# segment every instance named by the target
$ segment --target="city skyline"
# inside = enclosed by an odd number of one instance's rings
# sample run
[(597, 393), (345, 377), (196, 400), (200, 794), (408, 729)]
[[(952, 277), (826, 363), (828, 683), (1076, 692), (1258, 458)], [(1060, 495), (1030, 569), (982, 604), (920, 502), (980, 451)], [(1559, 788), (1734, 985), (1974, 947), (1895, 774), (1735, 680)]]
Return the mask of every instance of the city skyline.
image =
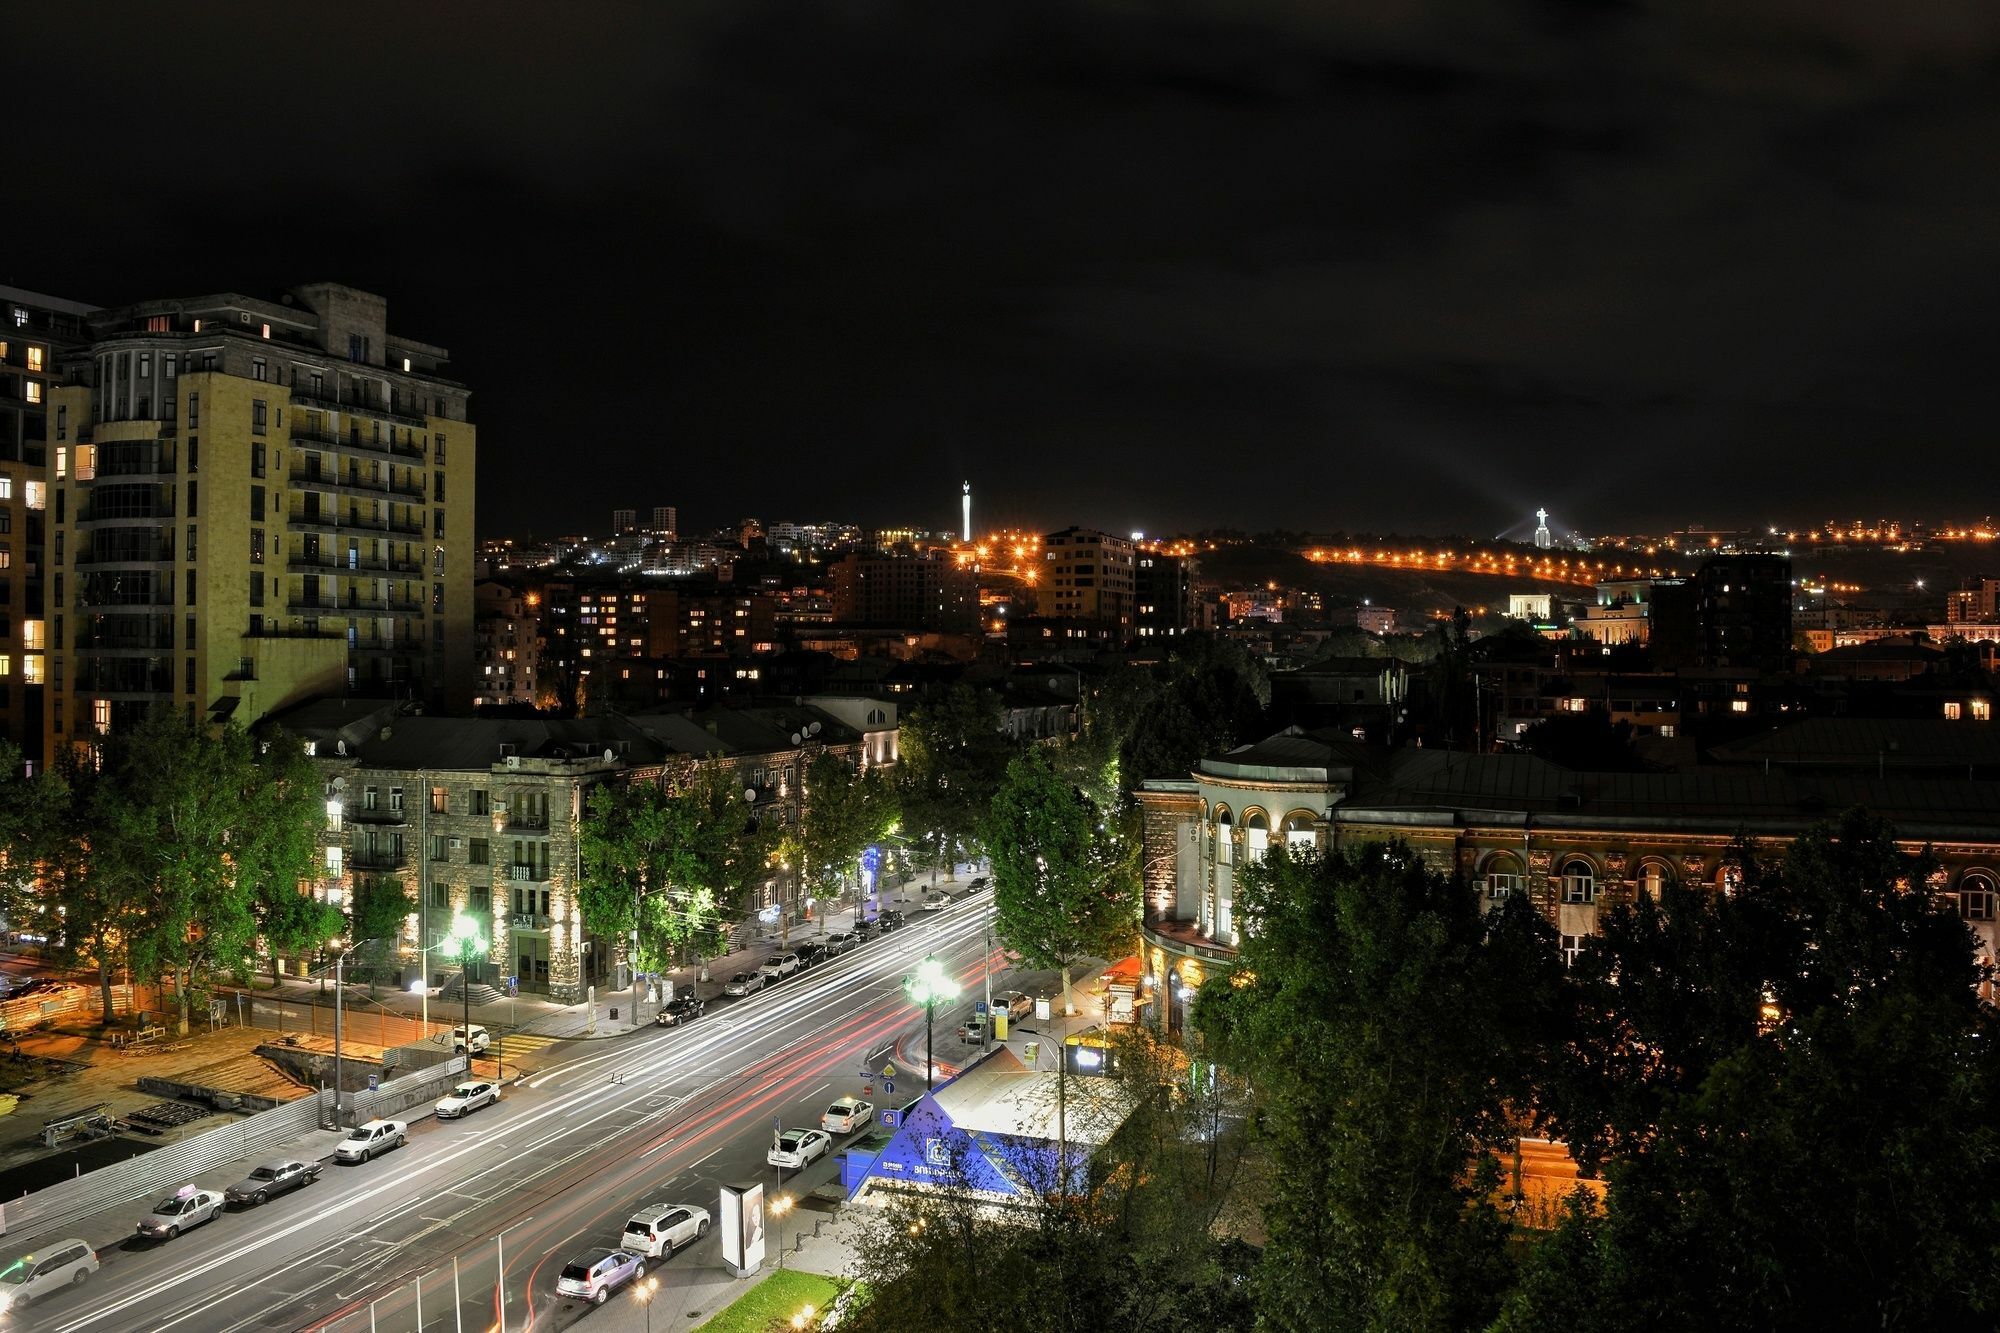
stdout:
[[(26, 103), (64, 106), (64, 134), (17, 141), (16, 233), (0, 281), (97, 305), (335, 280), (380, 293), (446, 346), (481, 397), (483, 532), (586, 526), (612, 488), (669, 491), (689, 514), (821, 510), (864, 522), (951, 524), (951, 488), (972, 477), (990, 525), (1024, 522), (1059, 490), (1073, 520), (1108, 530), (1324, 526), (1329, 509), (1364, 515), (1371, 530), (1495, 532), (1536, 507), (1657, 527), (1696, 502), (1715, 525), (1765, 523), (1767, 505), (1844, 514), (1865, 475), (1871, 507), (1918, 508), (1921, 488), (1976, 466), (1985, 428), (1978, 368), (1992, 358), (1992, 171), (1995, 21), (1972, 13), (1955, 25), (1850, 5), (1774, 17), (1709, 10), (1676, 29), (1636, 11), (1542, 25), (1531, 10), (1485, 6), (1444, 25), (1419, 8), (1377, 18), (1194, 4), (1170, 20), (1100, 5), (1010, 11), (971, 24), (891, 7), (781, 17), (765, 7), (634, 12), (552, 27), (539, 10), (495, 5), (475, 31), (448, 10), (401, 16), (408, 39), (381, 46), (363, 24), (302, 11), (281, 36), (297, 88), (333, 77), (392, 121), (369, 134), (274, 94), (250, 117), (221, 92), (273, 39), (252, 10), (139, 11), (93, 32), (52, 11), (19, 15)], [(223, 115), (204, 163), (165, 166), (116, 101), (66, 97), (58, 70), (135, 86), (151, 77), (159, 49), (173, 49), (187, 116)], [(146, 227), (101, 200), (113, 181), (146, 193)], [(542, 460), (586, 450), (600, 466), (550, 469)], [(1870, 465), (1892, 447), (1924, 469)]]

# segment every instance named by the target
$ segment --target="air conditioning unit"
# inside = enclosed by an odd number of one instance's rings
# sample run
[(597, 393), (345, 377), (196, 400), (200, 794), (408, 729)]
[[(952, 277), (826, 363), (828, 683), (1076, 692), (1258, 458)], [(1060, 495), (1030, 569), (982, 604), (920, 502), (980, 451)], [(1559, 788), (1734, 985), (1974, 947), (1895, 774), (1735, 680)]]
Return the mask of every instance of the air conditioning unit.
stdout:
[(515, 754), (510, 754), (505, 756), (505, 767), (509, 769), (519, 769), (521, 761), (520, 756)]
[(449, 838), (449, 845), (452, 850), (462, 850), (464, 847), (464, 839), (457, 837)]
[(494, 802), (491, 808), (494, 815), (503, 818), (509, 814), (509, 804), (506, 802)]

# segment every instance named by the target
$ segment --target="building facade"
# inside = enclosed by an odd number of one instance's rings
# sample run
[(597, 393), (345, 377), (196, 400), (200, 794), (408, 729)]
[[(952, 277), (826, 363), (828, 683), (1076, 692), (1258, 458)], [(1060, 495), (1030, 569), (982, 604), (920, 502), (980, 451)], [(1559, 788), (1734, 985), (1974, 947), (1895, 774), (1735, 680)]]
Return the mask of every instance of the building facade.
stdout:
[(974, 571), (949, 559), (893, 556), (855, 551), (830, 567), (835, 624), (933, 629), (950, 633), (976, 633), (980, 622), (978, 579)]
[(1196, 569), (1194, 558), (1148, 551), (1134, 553), (1134, 634), (1141, 639), (1180, 637), (1200, 627), (1195, 590)]
[(475, 585), (474, 706), (537, 705), (539, 700), (538, 666), (540, 661), (538, 595), (496, 580), (483, 580)]
[[(1669, 774), (1595, 774), (1571, 772), (1530, 756), (1369, 747), (1336, 732), (1292, 729), (1225, 756), (1204, 760), (1190, 776), (1147, 780), (1137, 794), (1144, 813), (1144, 942), (1147, 968), (1171, 1000), (1234, 965), (1242, 929), (1238, 877), (1278, 843), (1317, 850), (1391, 838), (1406, 840), (1432, 867), (1472, 883), (1488, 905), (1522, 894), (1555, 926), (1564, 956), (1573, 958), (1610, 908), (1675, 882), (1727, 889), (1736, 882), (1738, 838), (1775, 856), (1808, 827), (1856, 804), (1890, 818), (1911, 853), (1928, 847), (1940, 862), (1939, 880), (1989, 960), (1995, 955), (2000, 882), (2000, 782), (1917, 775), (1860, 776), (1855, 771), (1818, 766), (1776, 765), (1708, 768)], [(1184, 1005), (1172, 1002), (1160, 1008), (1175, 1023), (1184, 1017)]]
[(1048, 618), (1102, 624), (1129, 631), (1133, 621), (1136, 563), (1135, 545), (1129, 540), (1096, 530), (1074, 527), (1045, 536), (1043, 540), (1044, 570), (1040, 582), (1042, 615)]
[(141, 303), (92, 315), (89, 342), (64, 361), (64, 383), (52, 390), (51, 490), (47, 550), (51, 592), (48, 716), (51, 744), (81, 742), (155, 708), (184, 706), (192, 715), (247, 720), (293, 700), (331, 690), (380, 694), (459, 709), (472, 702), (475, 443), (464, 386), (443, 376), (445, 350), (389, 333), (384, 299), (330, 283), (298, 288), (277, 303), (233, 294)]
[(88, 306), (0, 285), (0, 739), (20, 747), (24, 764), (37, 769), (46, 761), (43, 711), (49, 662), (45, 553), (51, 401), (58, 359), (84, 340)]

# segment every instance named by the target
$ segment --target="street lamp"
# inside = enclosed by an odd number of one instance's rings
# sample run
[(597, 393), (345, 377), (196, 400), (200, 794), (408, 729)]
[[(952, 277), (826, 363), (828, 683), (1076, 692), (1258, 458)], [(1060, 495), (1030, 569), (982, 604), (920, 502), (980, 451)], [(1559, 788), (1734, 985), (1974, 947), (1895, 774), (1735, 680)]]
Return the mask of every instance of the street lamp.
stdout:
[(935, 1002), (940, 999), (949, 1001), (959, 993), (960, 987), (945, 972), (943, 965), (934, 958), (926, 958), (919, 965), (918, 969), (904, 980), (904, 988), (911, 1001), (924, 1005), (926, 1016), (926, 1091), (930, 1092), (934, 1076), (933, 1021)]
[(778, 1246), (778, 1268), (782, 1271), (784, 1264), (783, 1219), (793, 1208), (793, 1198), (788, 1195), (780, 1195), (772, 1202), (771, 1211), (775, 1224)]
[(466, 1073), (471, 1074), (473, 1054), (469, 1008), (469, 964), (473, 958), (485, 952), (488, 946), (482, 935), (477, 920), (460, 912), (453, 917), (449, 938), (461, 963), (461, 988), (464, 1018), (462, 1031), (467, 1057)]
[(340, 1128), (344, 1096), (342, 1085), (343, 1077), (343, 1003), (344, 997), (343, 970), (345, 958), (367, 945), (381, 941), (375, 940), (363, 940), (343, 950), (338, 937), (328, 940), (329, 949), (336, 951), (336, 1008), (335, 1039), (335, 1085), (334, 1128)]
[(802, 1330), (812, 1325), (815, 1313), (814, 1306), (806, 1305), (793, 1315), (791, 1321), (791, 1327), (795, 1330)]
[(646, 1328), (650, 1333), (651, 1305), (659, 1286), (658, 1278), (650, 1275), (637, 1285), (638, 1298), (646, 1310)]

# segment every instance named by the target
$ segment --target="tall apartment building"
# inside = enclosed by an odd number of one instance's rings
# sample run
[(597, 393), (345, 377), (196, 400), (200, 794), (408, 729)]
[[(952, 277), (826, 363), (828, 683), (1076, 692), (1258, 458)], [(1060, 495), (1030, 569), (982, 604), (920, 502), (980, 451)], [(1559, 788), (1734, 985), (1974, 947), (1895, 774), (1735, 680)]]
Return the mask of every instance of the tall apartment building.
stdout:
[(1966, 579), (1961, 588), (1949, 591), (1946, 595), (1946, 624), (1962, 623), (1991, 624), (2000, 613), (2000, 579), (1989, 576), (1977, 576)]
[(651, 509), (650, 524), (650, 532), (669, 541), (678, 540), (678, 523), (677, 508), (673, 506), (656, 506)]
[(978, 577), (971, 569), (944, 558), (903, 557), (857, 552), (830, 566), (834, 620), (839, 624), (933, 629), (953, 633), (977, 633), (980, 621)]
[(271, 301), (231, 294), (146, 302), (94, 314), (89, 342), (63, 361), (64, 383), (51, 389), (48, 719), (51, 745), (87, 738), (163, 705), (246, 722), (305, 696), (345, 690), (463, 708), (472, 700), (475, 434), (467, 419), (467, 388), (443, 375), (446, 350), (388, 332), (385, 299), (336, 284), (313, 284)]
[(1074, 527), (1044, 537), (1044, 574), (1041, 597), (1042, 615), (1059, 619), (1071, 619), (1121, 627), (1132, 626), (1135, 601), (1135, 545), (1129, 540), (1096, 530)]
[(482, 580), (475, 585), (475, 706), (534, 705), (538, 700), (539, 629), (537, 596), (497, 580)]
[(1134, 572), (1135, 631), (1139, 638), (1178, 637), (1197, 628), (1195, 589), (1195, 564), (1192, 558), (1149, 552), (1137, 554)]
[(1790, 560), (1783, 555), (1743, 554), (1713, 557), (1702, 564), (1695, 577), (1701, 665), (1710, 668), (1745, 668), (1765, 672), (1782, 672), (1789, 668), (1792, 654), (1792, 589)]
[(47, 614), (44, 557), (50, 396), (59, 356), (83, 342), (88, 306), (0, 285), (0, 738), (21, 748), (26, 765), (37, 768), (44, 762), (43, 699), (47, 669)]
[(612, 511), (611, 524), (612, 536), (628, 535), (637, 532), (637, 510), (632, 508), (619, 508)]

